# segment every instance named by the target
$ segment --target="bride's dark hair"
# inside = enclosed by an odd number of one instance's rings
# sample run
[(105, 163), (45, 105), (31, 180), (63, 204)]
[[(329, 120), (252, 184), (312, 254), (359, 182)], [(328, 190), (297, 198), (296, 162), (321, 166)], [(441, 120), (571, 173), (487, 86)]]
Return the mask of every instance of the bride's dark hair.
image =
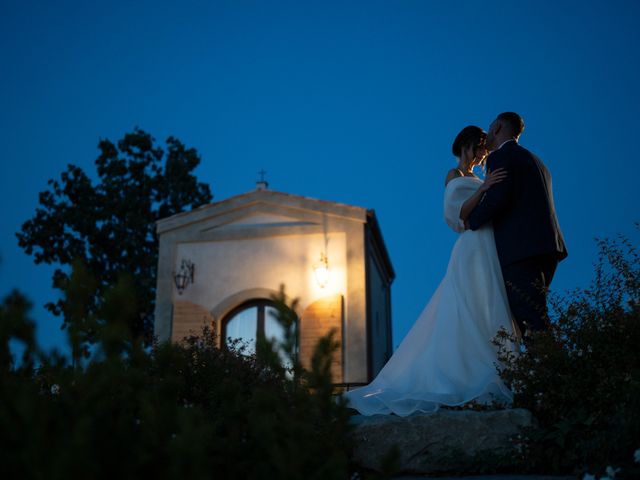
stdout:
[(461, 156), (463, 147), (473, 146), (474, 156), (477, 148), (485, 142), (486, 138), (486, 134), (480, 127), (474, 126), (467, 126), (461, 130), (454, 140), (452, 147), (452, 152), (454, 156), (459, 157)]

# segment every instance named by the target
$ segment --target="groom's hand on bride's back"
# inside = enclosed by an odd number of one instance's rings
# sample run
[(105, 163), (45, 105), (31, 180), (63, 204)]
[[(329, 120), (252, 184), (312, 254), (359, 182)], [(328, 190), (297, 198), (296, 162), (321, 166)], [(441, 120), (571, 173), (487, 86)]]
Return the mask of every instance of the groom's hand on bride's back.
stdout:
[(480, 188), (481, 191), (485, 192), (491, 188), (494, 185), (501, 182), (507, 177), (507, 173), (504, 167), (503, 167), (492, 170), (488, 170), (487, 174), (483, 183)]
[(497, 216), (508, 207), (510, 201), (513, 184), (513, 179), (508, 170), (508, 160), (504, 154), (497, 150), (491, 154), (487, 162), (488, 177), (495, 175), (497, 180), (493, 180), (482, 199), (469, 215), (467, 221), (470, 229), (476, 230)]

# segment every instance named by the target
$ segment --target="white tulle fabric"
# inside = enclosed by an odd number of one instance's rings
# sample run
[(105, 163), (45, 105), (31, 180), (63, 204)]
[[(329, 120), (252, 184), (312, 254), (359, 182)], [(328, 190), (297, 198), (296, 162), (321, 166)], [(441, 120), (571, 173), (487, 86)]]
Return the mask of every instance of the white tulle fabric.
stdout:
[(512, 394), (497, 375), (497, 348), (491, 341), (501, 327), (512, 333), (513, 327), (491, 226), (486, 226), (476, 231), (465, 230), (459, 216), (462, 203), (476, 191), (483, 181), (473, 177), (459, 177), (449, 182), (445, 190), (444, 214), (447, 224), (460, 235), (453, 248), (445, 276), (424, 310), (391, 358), (371, 384), (345, 393), (349, 405), (364, 415), (387, 414), (406, 416), (416, 412), (433, 412), (442, 405), (457, 406), (473, 400), (483, 403), (498, 401), (509, 405), (512, 401)]

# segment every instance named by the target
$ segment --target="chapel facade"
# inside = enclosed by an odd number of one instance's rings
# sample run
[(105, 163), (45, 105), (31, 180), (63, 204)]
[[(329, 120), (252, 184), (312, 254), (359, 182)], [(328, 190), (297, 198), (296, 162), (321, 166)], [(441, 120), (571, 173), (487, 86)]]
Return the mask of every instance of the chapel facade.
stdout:
[(215, 334), (219, 345), (236, 338), (246, 342), (250, 351), (260, 333), (277, 339), (282, 329), (272, 315), (274, 308), (271, 298), (283, 284), (289, 300), (297, 298), (299, 356), (304, 367), (309, 367), (312, 352), (319, 338), (333, 329), (340, 346), (332, 361), (333, 383), (349, 386), (369, 383), (392, 355), (391, 310), (391, 284), (395, 275), (374, 211), (368, 209), (269, 190), (263, 181), (256, 190), (157, 221), (159, 252), (155, 320), (155, 334), (160, 341), (180, 341), (190, 334), (200, 334), (206, 324)]

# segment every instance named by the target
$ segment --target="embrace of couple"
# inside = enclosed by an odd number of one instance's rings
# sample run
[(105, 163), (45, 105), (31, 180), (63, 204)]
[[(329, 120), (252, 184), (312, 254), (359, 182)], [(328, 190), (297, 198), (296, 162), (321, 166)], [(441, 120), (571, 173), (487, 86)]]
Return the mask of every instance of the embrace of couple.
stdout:
[[(391, 414), (406, 416), (416, 412), (433, 412), (441, 406), (458, 406), (470, 402), (511, 404), (513, 396), (497, 374), (497, 346), (491, 342), (501, 328), (526, 339), (532, 332), (544, 330), (549, 324), (546, 301), (546, 292), (559, 261), (568, 256), (555, 212), (550, 173), (538, 157), (517, 143), (525, 122), (516, 112), (503, 112), (493, 121), (487, 133), (477, 126), (467, 126), (454, 139), (452, 150), (458, 161), (458, 167), (449, 171), (445, 179), (444, 214), (446, 222), (459, 236), (452, 250), (445, 276), (423, 311), (396, 351), (371, 384), (344, 394), (349, 406), (364, 415)], [(485, 164), (487, 174), (484, 181), (473, 174), (473, 167)]]

